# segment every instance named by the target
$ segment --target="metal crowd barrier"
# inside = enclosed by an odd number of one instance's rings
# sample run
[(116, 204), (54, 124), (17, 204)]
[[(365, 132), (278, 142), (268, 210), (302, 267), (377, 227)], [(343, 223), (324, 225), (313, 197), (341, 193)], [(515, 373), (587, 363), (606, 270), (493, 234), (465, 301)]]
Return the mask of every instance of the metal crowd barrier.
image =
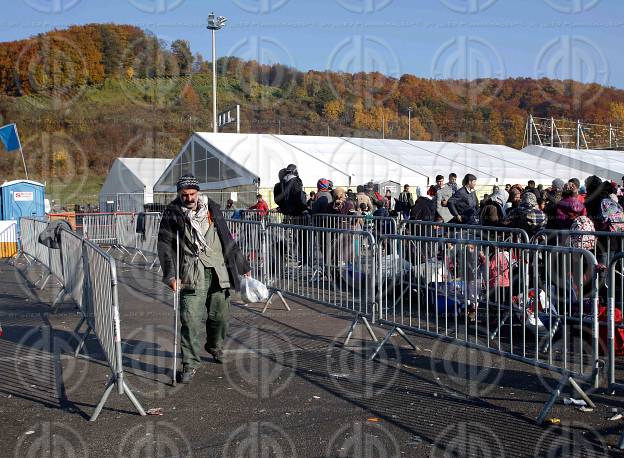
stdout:
[(624, 232), (579, 231), (559, 230), (542, 230), (533, 236), (532, 243), (556, 246), (575, 247), (584, 247), (593, 253), (599, 263), (608, 266), (617, 253), (624, 251)]
[(121, 346), (121, 333), (117, 289), (116, 266), (113, 258), (92, 242), (87, 240), (76, 233), (63, 228), (60, 233), (60, 249), (51, 249), (37, 242), (38, 236), (47, 226), (48, 222), (27, 218), (20, 219), (23, 254), (43, 264), (49, 271), (61, 281), (63, 288), (52, 305), (65, 295), (69, 295), (76, 303), (81, 315), (81, 320), (74, 330), (77, 334), (83, 323), (87, 323), (87, 330), (81, 337), (76, 352), (76, 357), (88, 335), (92, 331), (103, 349), (106, 360), (112, 373), (104, 393), (89, 421), (96, 421), (113, 388), (117, 387), (119, 394), (126, 394), (142, 416), (146, 414), (124, 379)]
[(85, 282), (90, 313), (86, 315), (86, 321), (96, 336), (104, 352), (105, 357), (112, 374), (108, 381), (105, 391), (90, 419), (91, 422), (97, 419), (113, 388), (117, 387), (119, 396), (125, 394), (142, 416), (146, 415), (141, 405), (132, 392), (124, 378), (123, 363), (121, 347), (121, 334), (115, 260), (90, 241), (84, 240), (82, 246), (85, 265)]
[(85, 295), (85, 271), (83, 251), (83, 239), (79, 234), (65, 230), (61, 230), (61, 252), (63, 259), (64, 286), (65, 294), (70, 296), (76, 304), (80, 313), (80, 320), (74, 330), (74, 334), (80, 335), (80, 330), (83, 324), (87, 323), (87, 329), (81, 336), (78, 344), (75, 350), (75, 357), (79, 354), (87, 337), (92, 329), (87, 317), (92, 316), (93, 312), (90, 307), (91, 303)]
[[(155, 258), (152, 262), (150, 268), (154, 267), (158, 260), (157, 255), (157, 249), (158, 233), (161, 217), (160, 213), (151, 212), (149, 213), (123, 214), (116, 214), (116, 232), (117, 242), (115, 247), (128, 254), (134, 253), (130, 262), (133, 263), (137, 256), (141, 256), (147, 262), (149, 262), (146, 254)], [(143, 218), (143, 230), (139, 231), (138, 226), (139, 218)]]
[(47, 228), (48, 222), (42, 219), (24, 218), (20, 218), (20, 255), (24, 257), (30, 265), (30, 258), (37, 261), (48, 270), (33, 284), (41, 290), (45, 288), (49, 280), (54, 277), (58, 282), (61, 287), (51, 305), (54, 313), (66, 293), (63, 266), (63, 261), (60, 249), (53, 249), (45, 246), (38, 241), (39, 234)]
[(538, 418), (538, 424), (543, 421), (565, 385), (570, 384), (589, 405), (593, 404), (576, 382), (575, 378), (591, 382), (597, 387), (599, 367), (598, 276), (596, 259), (592, 253), (584, 249), (478, 240), (468, 240), (392, 235), (386, 235), (379, 240), (379, 266), (385, 262), (383, 254), (391, 248), (401, 260), (388, 264), (391, 274), (378, 280), (378, 323), (388, 325), (391, 329), (374, 353), (373, 358), (394, 332), (408, 330), (440, 338), (461, 342), (466, 345), (561, 373), (562, 379)]
[(362, 230), (373, 233), (377, 236), (385, 234), (397, 234), (397, 220), (391, 217), (387, 217), (352, 215), (324, 214), (314, 214), (312, 217), (312, 225), (318, 227), (333, 229)]
[(30, 258), (37, 261), (47, 268), (49, 267), (49, 249), (43, 245), (39, 244), (38, 239), (39, 234), (47, 227), (47, 221), (40, 219), (20, 218), (20, 231), (21, 253), (29, 263), (31, 261), (27, 258)]
[(282, 293), (347, 311), (355, 316), (345, 340), (345, 345), (349, 341), (358, 323), (362, 321), (374, 342), (377, 339), (369, 324), (373, 311), (377, 267), (375, 239), (368, 231), (350, 231), (295, 225), (267, 224), (266, 231), (267, 286), (283, 299)]
[(267, 264), (268, 260), (267, 256), (266, 235), (265, 224), (261, 221), (252, 221), (244, 220), (226, 219), (226, 223), (230, 232), (249, 262), (252, 268), (252, 276), (261, 281), (266, 282), (267, 275)]
[(101, 245), (109, 245), (113, 246), (118, 243), (117, 234), (117, 227), (116, 223), (117, 215), (116, 213), (99, 213), (95, 214), (82, 214), (82, 224), (83, 236), (94, 243)]
[[(607, 282), (608, 304), (607, 315), (608, 329), (607, 338), (608, 360), (608, 379), (610, 386), (624, 389), (624, 359), (617, 360), (616, 351), (620, 356), (624, 356), (624, 325), (623, 321), (624, 303), (622, 280), (624, 277), (624, 252), (620, 252), (611, 258), (608, 270)], [(618, 337), (616, 341), (616, 331)]]
[[(623, 282), (624, 274), (624, 251), (616, 254), (611, 258), (608, 269), (607, 286), (608, 297), (607, 314), (607, 321), (608, 325), (607, 336), (608, 367), (607, 374), (609, 386), (609, 390), (616, 389), (624, 389), (624, 348), (624, 325), (622, 312), (624, 312)], [(624, 433), (622, 433), (618, 442), (618, 449), (624, 449)]]
[(494, 241), (522, 243), (531, 243), (527, 231), (517, 228), (498, 227), (492, 226), (471, 225), (448, 223), (408, 220), (402, 220), (399, 234), (403, 235), (423, 237), (434, 237), (483, 240)]

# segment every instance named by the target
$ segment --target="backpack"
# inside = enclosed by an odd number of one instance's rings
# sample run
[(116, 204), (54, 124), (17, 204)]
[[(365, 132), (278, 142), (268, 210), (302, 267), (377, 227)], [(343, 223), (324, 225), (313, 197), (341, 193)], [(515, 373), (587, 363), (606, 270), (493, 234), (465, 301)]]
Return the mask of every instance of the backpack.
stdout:
[[(570, 237), (570, 247), (583, 248), (589, 250), (593, 250), (596, 245), (596, 236), (587, 234), (572, 234)], [(592, 221), (586, 216), (580, 216), (575, 218), (570, 228), (570, 232), (595, 232), (595, 227)]]
[(307, 201), (305, 193), (303, 191), (303, 186), (301, 181), (297, 176), (287, 181), (281, 181), (281, 188), (282, 191), (280, 208), (285, 215), (296, 216), (300, 215), (307, 209), (306, 205)]
[(607, 230), (611, 232), (620, 232), (624, 231), (624, 211), (621, 206), (610, 198), (603, 198), (600, 205), (601, 216)]

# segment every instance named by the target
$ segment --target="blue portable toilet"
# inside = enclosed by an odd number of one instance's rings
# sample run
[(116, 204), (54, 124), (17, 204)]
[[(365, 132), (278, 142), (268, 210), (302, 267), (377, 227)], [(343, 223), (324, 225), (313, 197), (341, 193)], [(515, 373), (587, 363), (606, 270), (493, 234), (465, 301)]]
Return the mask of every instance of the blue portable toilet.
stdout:
[(27, 180), (14, 180), (0, 185), (0, 220), (17, 220), (19, 230), (19, 217), (41, 217), (45, 216), (45, 186), (38, 182)]

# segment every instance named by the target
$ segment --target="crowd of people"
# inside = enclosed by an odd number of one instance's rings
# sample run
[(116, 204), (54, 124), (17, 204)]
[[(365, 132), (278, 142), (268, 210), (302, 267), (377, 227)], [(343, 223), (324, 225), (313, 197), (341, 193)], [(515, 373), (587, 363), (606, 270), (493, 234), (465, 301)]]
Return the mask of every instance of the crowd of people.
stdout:
[[(504, 227), (521, 228), (531, 236), (543, 229), (555, 229), (579, 231), (624, 231), (624, 176), (621, 187), (612, 181), (604, 181), (596, 176), (590, 176), (583, 183), (577, 178), (571, 178), (566, 182), (559, 178), (552, 181), (551, 186), (536, 185), (532, 179), (525, 185), (517, 184), (493, 187), (492, 192), (479, 199), (477, 195), (477, 177), (467, 173), (459, 185), (456, 173), (451, 173), (446, 181), (444, 175), (438, 175), (435, 182), (423, 196), (413, 192), (407, 183), (397, 196), (389, 190), (382, 194), (377, 184), (370, 182), (357, 187), (355, 191), (341, 187), (334, 187), (332, 181), (321, 177), (317, 183), (317, 190), (306, 195), (296, 166), (292, 164), (279, 172), (279, 182), (274, 185), (274, 196), (280, 212), (287, 216), (295, 217), (307, 214), (332, 214), (387, 217), (393, 216), (408, 220)], [(258, 201), (252, 208), (266, 215), (269, 209), (267, 204), (259, 194)]]

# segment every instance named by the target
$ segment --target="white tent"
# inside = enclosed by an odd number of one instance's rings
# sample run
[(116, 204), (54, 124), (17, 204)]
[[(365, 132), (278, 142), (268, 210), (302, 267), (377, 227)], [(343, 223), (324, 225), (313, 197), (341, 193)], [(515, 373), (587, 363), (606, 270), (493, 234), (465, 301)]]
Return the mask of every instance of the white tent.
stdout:
[(260, 134), (194, 133), (154, 187), (156, 191), (173, 192), (178, 178), (183, 174), (191, 173), (199, 179), (201, 190), (234, 189), (247, 186), (270, 189), (277, 180), (278, 171), (291, 163), (296, 164), (305, 188), (314, 188), (319, 177), (332, 180), (335, 186), (355, 186), (369, 181), (380, 182), (391, 181), (424, 188), (435, 182), (435, 175), (455, 172), (461, 179), (466, 172), (476, 175), (480, 186), (525, 183), (531, 179), (543, 184), (550, 184), (555, 177), (584, 176), (582, 169), (545, 159), (537, 159), (534, 155), (499, 145), (328, 137)]
[[(146, 158), (118, 158), (113, 163), (100, 192), (100, 209), (135, 211), (142, 211), (144, 203), (152, 203), (153, 188), (156, 182), (171, 162), (171, 159)], [(112, 207), (106, 203), (113, 201)]]
[(563, 168), (567, 167), (581, 170), (576, 175), (572, 174), (561, 173), (557, 176), (563, 178), (575, 176), (583, 179), (591, 175), (596, 175), (604, 179), (610, 179), (619, 182), (624, 174), (624, 152), (620, 151), (606, 150), (582, 150), (552, 147), (548, 146), (531, 145), (524, 148), (522, 151), (534, 157), (534, 162), (541, 163), (553, 163), (559, 168)]

